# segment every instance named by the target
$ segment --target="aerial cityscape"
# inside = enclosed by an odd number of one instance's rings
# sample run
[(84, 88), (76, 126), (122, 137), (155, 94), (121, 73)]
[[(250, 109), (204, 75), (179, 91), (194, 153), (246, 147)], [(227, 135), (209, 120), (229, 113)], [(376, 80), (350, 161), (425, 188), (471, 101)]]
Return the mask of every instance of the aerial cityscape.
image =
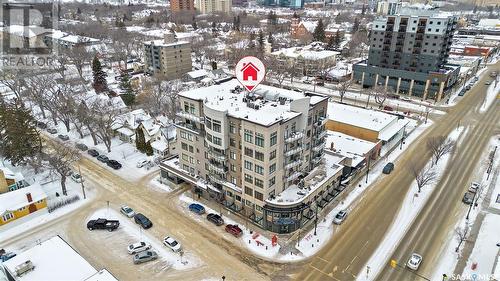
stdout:
[(500, 281), (500, 5), (498, 0), (39, 0), (3, 0), (0, 15), (0, 281), (130, 281), (141, 280), (184, 281), (422, 281)]

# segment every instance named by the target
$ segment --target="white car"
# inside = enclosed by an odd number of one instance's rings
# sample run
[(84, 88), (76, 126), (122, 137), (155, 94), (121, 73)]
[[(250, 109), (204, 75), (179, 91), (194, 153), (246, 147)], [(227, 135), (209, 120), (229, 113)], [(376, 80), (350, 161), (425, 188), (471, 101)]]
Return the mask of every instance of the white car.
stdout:
[(128, 246), (127, 249), (129, 254), (134, 254), (151, 249), (151, 245), (149, 243), (143, 242), (138, 242)]
[(408, 261), (406, 265), (407, 265), (407, 267), (413, 270), (418, 270), (419, 267), (422, 261), (422, 256), (414, 252)]
[(470, 191), (468, 192), (476, 193), (478, 190), (480, 186), (481, 185), (477, 182), (472, 182), (468, 190)]
[(135, 213), (133, 209), (125, 205), (124, 205), (120, 208), (120, 212), (126, 216), (130, 218), (134, 217), (135, 215)]
[(149, 164), (151, 162), (148, 160), (144, 159), (139, 161), (138, 162), (136, 166), (137, 168), (141, 168)]
[(176, 240), (171, 237), (167, 236), (168, 237), (165, 237), (163, 241), (164, 245), (171, 249), (174, 252), (180, 252), (181, 250), (181, 244), (176, 241)]
[(83, 179), (80, 174), (76, 173), (72, 173), (71, 175), (71, 179), (77, 183), (79, 183), (83, 182)]
[(348, 214), (347, 211), (341, 210), (343, 211), (339, 211), (333, 220), (333, 223), (338, 225), (342, 224), (345, 219), (346, 219)]

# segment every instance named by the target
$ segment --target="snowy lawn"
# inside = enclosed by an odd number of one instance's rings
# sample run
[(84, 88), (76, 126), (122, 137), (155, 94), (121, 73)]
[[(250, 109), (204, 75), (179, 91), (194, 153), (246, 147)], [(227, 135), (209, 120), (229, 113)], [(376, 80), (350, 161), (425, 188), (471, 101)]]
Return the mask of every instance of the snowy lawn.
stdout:
[[(498, 83), (493, 82), (488, 88), (485, 99), (480, 109), (481, 114), (482, 113), (488, 110), (488, 108), (492, 105), (494, 101), (500, 93), (500, 82)], [(495, 86), (496, 84), (496, 88)]]
[[(439, 280), (443, 273), (449, 275), (450, 277), (462, 253), (463, 248), (463, 244), (458, 253), (456, 251), (459, 242), (455, 230), (458, 229), (463, 229), (466, 227), (472, 227), (477, 217), (478, 213), (482, 210), (484, 197), (487, 193), (493, 179), (493, 174), (488, 178), (486, 173), (487, 167), (486, 161), (481, 161), (481, 166), (474, 177), (474, 181), (479, 182), (483, 188), (480, 192), (481, 195), (477, 201), (478, 203), (478, 207), (471, 210), (468, 221), (467, 222), (465, 214), (469, 208), (464, 208), (461, 218), (457, 223), (454, 228), (450, 230), (449, 235), (450, 239), (448, 241), (443, 247), (439, 261), (435, 267), (434, 271), (433, 280)], [(487, 148), (483, 153), (482, 159), (486, 159), (494, 147), (500, 145), (500, 141), (497, 135), (491, 139)], [(497, 167), (500, 163), (500, 157), (496, 156), (493, 167)], [(500, 177), (498, 177), (496, 185), (494, 185), (500, 194)], [(494, 191), (490, 202), (493, 202), (496, 198), (495, 193)]]
[[(97, 230), (89, 232), (89, 236), (97, 236), (100, 243), (104, 244), (110, 253), (132, 266), (141, 267), (151, 267), (151, 264), (155, 264), (154, 267), (157, 271), (159, 262), (163, 271), (170, 268), (178, 270), (185, 270), (199, 266), (201, 263), (199, 259), (191, 253), (185, 249), (183, 255), (173, 252), (164, 246), (161, 240), (163, 237), (159, 238), (153, 237), (149, 231), (144, 229), (134, 222), (133, 218), (128, 218), (117, 211), (105, 208), (95, 211), (87, 220), (102, 218), (120, 220), (120, 225), (118, 229), (112, 232)], [(152, 250), (156, 251), (159, 257), (158, 260), (139, 265), (134, 265), (132, 260), (134, 256), (128, 254), (127, 249), (128, 245), (142, 241), (152, 244)]]
[[(361, 268), (365, 269), (368, 265), (371, 269), (371, 276), (376, 276), (383, 267), (411, 225), (414, 220), (426, 203), (445, 170), (449, 160), (452, 155), (447, 153), (434, 167), (434, 170), (437, 174), (436, 179), (433, 183), (427, 186), (423, 187), (420, 193), (417, 192), (418, 188), (415, 180), (410, 188), (410, 189), (403, 202), (398, 214), (389, 230), (375, 252), (370, 258), (366, 265)], [(459, 127), (447, 137), (457, 142), (464, 129), (463, 127)], [(358, 276), (357, 280), (359, 281), (370, 280), (363, 271)], [(431, 164), (432, 158), (427, 164), (429, 167)]]
[[(280, 260), (282, 256), (278, 253), (280, 248), (279, 244), (274, 247), (273, 248), (271, 240), (255, 231), (257, 227), (252, 226), (251, 230), (255, 230), (250, 235), (250, 229), (238, 223), (223, 214), (228, 211), (222, 208), (221, 211), (223, 212), (222, 216), (226, 224), (222, 226), (216, 226), (206, 219), (206, 214), (213, 213), (220, 214), (219, 211), (214, 210), (198, 202), (194, 199), (183, 194), (178, 198), (181, 202), (180, 206), (182, 211), (197, 222), (204, 223), (215, 228), (224, 235), (225, 238), (229, 237), (232, 241), (236, 240), (237, 244), (248, 249), (259, 256), (275, 260)], [(237, 224), (243, 232), (243, 234), (240, 238), (236, 238), (230, 234), (225, 232), (225, 225), (228, 224)], [(206, 213), (202, 215), (198, 215), (190, 211), (188, 207), (191, 203), (198, 203), (204, 206)]]
[(165, 183), (161, 183), (160, 181), (160, 177), (155, 177), (157, 178), (152, 179), (148, 184), (150, 187), (155, 189), (160, 190), (164, 192), (170, 192), (174, 189), (172, 186), (168, 185)]

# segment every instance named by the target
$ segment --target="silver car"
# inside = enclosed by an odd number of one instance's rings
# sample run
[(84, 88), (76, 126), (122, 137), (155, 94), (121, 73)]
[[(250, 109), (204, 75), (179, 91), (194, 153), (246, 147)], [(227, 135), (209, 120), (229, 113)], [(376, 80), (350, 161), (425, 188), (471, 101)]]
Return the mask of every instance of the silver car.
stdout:
[(134, 255), (133, 260), (134, 264), (138, 264), (154, 260), (156, 260), (158, 257), (157, 253), (155, 251), (151, 251), (149, 250), (147, 251), (143, 251), (138, 253)]
[(133, 209), (126, 205), (124, 205), (120, 208), (120, 212), (124, 215), (130, 218), (134, 217), (135, 215), (135, 213)]

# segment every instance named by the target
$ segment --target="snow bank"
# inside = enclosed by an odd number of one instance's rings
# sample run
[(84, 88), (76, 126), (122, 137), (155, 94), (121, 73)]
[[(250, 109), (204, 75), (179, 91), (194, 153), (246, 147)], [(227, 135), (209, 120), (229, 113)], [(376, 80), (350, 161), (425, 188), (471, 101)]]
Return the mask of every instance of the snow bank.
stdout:
[[(435, 171), (437, 174), (436, 180), (431, 184), (422, 188), (420, 193), (417, 192), (418, 188), (416, 183), (414, 180), (403, 202), (398, 214), (389, 230), (375, 252), (372, 255), (366, 265), (361, 268), (365, 269), (368, 265), (371, 269), (371, 276), (376, 276), (384, 266), (415, 219), (428, 200), (436, 185), (439, 181), (445, 170), (449, 160), (451, 158), (451, 154), (446, 154), (434, 167)], [(464, 130), (464, 127), (460, 127), (450, 133), (449, 138), (456, 141)], [(357, 281), (370, 281), (369, 277), (362, 273), (358, 274)], [(432, 158), (427, 164), (429, 167), (431, 164)]]
[(480, 109), (481, 114), (482, 113), (488, 110), (488, 109), (493, 103), (497, 96), (498, 95), (500, 94), (500, 82), (498, 83), (492, 82), (492, 83), (488, 88), (485, 99)]

